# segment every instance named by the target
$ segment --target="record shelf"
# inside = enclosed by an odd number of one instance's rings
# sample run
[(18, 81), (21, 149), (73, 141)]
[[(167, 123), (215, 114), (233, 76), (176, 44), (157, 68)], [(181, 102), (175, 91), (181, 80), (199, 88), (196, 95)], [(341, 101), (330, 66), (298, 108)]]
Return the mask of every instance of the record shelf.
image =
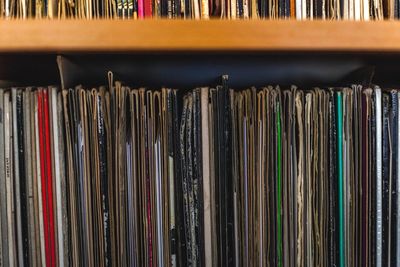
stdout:
[(394, 21), (364, 22), (336, 21), (305, 21), (237, 20), (233, 21), (221, 20), (198, 21), (192, 20), (143, 20), (139, 21), (101, 20), (86, 21), (80, 20), (30, 20), (24, 21), (9, 20), (0, 22), (0, 52), (118, 52), (163, 51), (323, 51), (374, 52), (400, 52), (400, 22)]
[[(306, 220), (317, 218), (311, 217), (312, 209), (317, 206), (321, 215), (317, 215), (323, 227), (327, 227), (328, 216), (330, 212), (329, 225), (332, 235), (330, 240), (336, 239), (340, 230), (340, 240), (325, 242), (314, 241), (318, 243), (320, 255), (314, 257), (322, 259), (331, 244), (334, 243), (335, 247), (331, 251), (332, 255), (340, 255), (335, 252), (340, 250), (341, 261), (344, 258), (343, 215), (350, 211), (354, 213), (346, 217), (346, 224), (355, 213), (360, 222), (369, 216), (368, 212), (373, 210), (371, 198), (382, 206), (382, 200), (371, 194), (375, 198), (365, 197), (357, 192), (362, 192), (366, 186), (368, 190), (367, 196), (378, 182), (373, 182), (370, 173), (377, 169), (381, 173), (385, 171), (386, 176), (390, 167), (382, 171), (382, 150), (387, 159), (390, 150), (390, 164), (392, 164), (392, 147), (390, 134), (385, 139), (384, 145), (390, 144), (390, 149), (382, 149), (381, 140), (376, 145), (369, 145), (376, 141), (383, 134), (374, 128), (383, 127), (380, 119), (378, 124), (368, 110), (372, 110), (372, 103), (381, 103), (381, 89), (375, 89), (379, 91), (379, 102), (372, 102), (373, 98), (369, 98), (367, 116), (362, 116), (362, 121), (358, 120), (361, 116), (357, 116), (365, 111), (359, 103), (357, 109), (348, 112), (350, 106), (350, 90), (338, 89), (343, 91), (320, 94), (323, 90), (318, 90), (318, 94), (305, 94), (307, 103), (303, 109), (303, 93), (295, 95), (296, 97), (284, 98), (285, 107), (280, 113), (281, 101), (277, 92), (281, 90), (264, 87), (269, 85), (282, 85), (282, 88), (294, 88), (289, 86), (296, 85), (300, 91), (306, 92), (306, 89), (318, 86), (329, 88), (337, 85), (366, 84), (369, 86), (377, 84), (384, 88), (400, 88), (400, 21), (350, 22), (350, 21), (294, 21), (294, 20), (208, 20), (208, 21), (195, 21), (195, 20), (140, 20), (140, 21), (126, 21), (123, 20), (0, 20), (0, 89), (12, 87), (12, 101), (8, 100), (10, 95), (8, 92), (3, 95), (6, 110), (3, 125), (6, 125), (8, 146), (11, 139), (15, 155), (19, 157), (14, 157), (23, 163), (23, 152), (21, 148), (24, 142), (35, 141), (36, 153), (32, 153), (34, 160), (39, 159), (36, 166), (40, 175), (39, 167), (42, 168), (46, 167), (46, 174), (41, 176), (42, 182), (47, 179), (47, 188), (52, 188), (52, 168), (59, 171), (57, 166), (68, 166), (69, 186), (63, 185), (63, 190), (61, 190), (62, 183), (58, 173), (56, 209), (57, 220), (62, 219), (64, 227), (72, 222), (84, 222), (75, 227), (72, 234), (57, 225), (56, 228), (58, 237), (63, 236), (63, 238), (58, 238), (56, 247), (54, 234), (51, 234), (54, 229), (51, 206), (53, 202), (50, 189), (49, 193), (43, 193), (43, 205), (47, 211), (43, 211), (38, 207), (36, 211), (45, 213), (50, 222), (46, 230), (47, 236), (42, 235), (41, 231), (42, 255), (51, 250), (52, 254), (46, 254), (46, 261), (52, 262), (57, 259), (55, 252), (59, 246), (61, 252), (65, 244), (74, 242), (74, 245), (70, 247), (74, 256), (65, 257), (65, 260), (74, 259), (77, 262), (92, 262), (92, 259), (100, 259), (94, 256), (94, 251), (105, 254), (105, 250), (100, 249), (100, 246), (112, 248), (107, 251), (106, 261), (113, 256), (113, 265), (120, 266), (114, 262), (125, 263), (128, 242), (121, 241), (130, 233), (140, 233), (140, 235), (131, 235), (129, 239), (129, 248), (135, 248), (139, 241), (141, 247), (150, 257), (137, 257), (146, 262), (153, 259), (153, 240), (159, 240), (159, 248), (163, 242), (163, 247), (167, 253), (157, 253), (157, 263), (162, 263), (164, 260), (163, 254), (170, 256), (169, 251), (175, 251), (175, 249), (167, 250), (169, 244), (177, 246), (178, 256), (175, 254), (172, 256), (179, 260), (180, 250), (187, 250), (182, 244), (188, 240), (181, 237), (186, 235), (188, 222), (191, 225), (191, 241), (193, 245), (200, 232), (192, 221), (199, 217), (194, 218), (194, 209), (204, 208), (196, 200), (190, 203), (190, 223), (188, 213), (187, 203), (183, 201), (183, 184), (188, 188), (185, 181), (181, 183), (175, 178), (176, 182), (167, 183), (164, 177), (162, 181), (160, 177), (167, 173), (170, 175), (171, 169), (174, 174), (177, 168), (181, 174), (183, 167), (175, 167), (189, 162), (186, 157), (199, 169), (192, 173), (192, 170), (189, 171), (192, 179), (196, 175), (196, 185), (199, 181), (209, 188), (204, 195), (208, 214), (212, 215), (207, 217), (207, 239), (204, 242), (198, 240), (195, 246), (192, 246), (191, 257), (200, 253), (196, 250), (198, 243), (207, 247), (206, 255), (210, 264), (223, 257), (218, 255), (220, 252), (225, 260), (231, 257), (232, 251), (240, 246), (223, 246), (224, 244), (233, 245), (236, 228), (232, 227), (236, 222), (236, 206), (233, 205), (233, 201), (228, 201), (228, 197), (233, 199), (235, 184), (242, 186), (236, 181), (232, 184), (228, 177), (234, 172), (230, 168), (250, 173), (257, 178), (270, 176), (267, 180), (244, 178), (239, 182), (246, 180), (246, 189), (241, 191), (240, 195), (242, 201), (245, 197), (251, 200), (240, 202), (242, 215), (248, 216), (248, 210), (257, 215), (256, 218), (249, 216), (240, 225), (246, 225), (239, 236), (246, 236), (246, 245), (240, 245), (241, 249), (245, 247), (246, 253), (240, 252), (245, 258), (257, 260), (265, 257), (263, 247), (252, 249), (257, 246), (247, 245), (254, 241), (252, 237), (262, 237), (263, 244), (268, 244), (268, 247), (274, 247), (272, 259), (276, 254), (279, 262), (282, 255), (287, 258), (296, 259), (288, 256), (286, 244), (290, 245), (290, 253), (297, 253), (298, 248), (294, 244), (298, 243), (291, 235), (298, 230), (290, 230), (290, 234), (285, 234), (291, 229), (300, 225), (298, 217), (305, 229), (300, 235), (309, 250), (302, 249), (301, 254), (307, 254), (315, 248), (308, 244), (309, 236), (319, 236), (320, 233), (327, 233), (322, 227), (312, 233)], [(346, 226), (346, 238), (360, 247), (365, 238), (374, 243), (375, 239), (367, 238), (369, 234), (375, 226), (373, 220), (383, 223), (375, 211), (373, 219), (368, 219), (368, 223), (360, 224), (353, 223), (354, 229), (361, 226), (369, 231), (361, 233), (361, 231), (352, 231), (353, 229)], [(110, 94), (103, 94), (102, 89), (84, 92), (78, 87), (82, 85), (82, 89), (97, 88), (108, 83), (112, 84), (113, 80), (128, 84), (134, 90), (145, 87), (147, 91), (141, 90), (136, 95), (129, 93), (130, 104), (119, 105), (128, 101), (121, 101), (128, 96), (118, 92), (121, 90), (127, 93), (130, 89), (110, 90)], [(353, 139), (344, 139), (350, 137), (350, 127), (346, 127), (346, 136), (342, 127), (349, 126), (353, 119), (363, 130), (368, 129), (367, 141), (364, 140), (364, 134), (361, 139), (355, 138), (358, 147), (352, 146)], [(50, 86), (52, 92), (50, 121), (55, 120), (49, 124), (48, 107), (45, 106), (48, 96), (42, 93), (45, 89), (31, 90), (29, 87), (28, 94), (22, 92), (28, 86)], [(240, 101), (231, 97), (237, 94), (231, 94), (227, 89), (232, 88), (239, 91), (248, 87), (266, 88), (262, 91), (262, 96), (252, 103), (256, 99), (256, 90), (248, 90)], [(169, 98), (170, 91), (177, 94), (171, 98), (175, 102), (165, 100), (160, 101), (160, 95), (164, 96), (164, 92), (153, 97), (151, 92), (154, 89), (171, 88), (179, 90), (163, 90)], [(186, 205), (185, 211), (179, 211), (179, 217), (174, 215), (169, 217), (168, 206), (176, 200), (181, 210), (183, 205)], [(365, 184), (363, 179), (362, 190), (357, 191), (357, 186), (362, 183), (352, 179), (352, 170), (369, 177)], [(360, 253), (356, 258), (370, 259), (372, 254), (362, 246), (363, 251), (354, 249), (345, 252)], [(389, 116), (388, 108), (382, 110), (386, 111), (384, 126), (385, 134), (392, 130), (388, 126), (389, 117), (400, 126), (400, 119), (396, 122), (392, 114)], [(322, 174), (328, 179), (328, 174), (340, 177), (339, 185), (335, 185), (331, 175), (329, 184), (320, 182), (324, 179), (317, 179)], [(18, 139), (24, 137), (24, 131), (16, 127), (22, 125), (35, 132), (33, 135), (37, 138)], [(118, 176), (123, 170), (127, 173), (121, 176), (128, 177), (128, 169), (131, 175), (140, 171), (141, 183), (139, 179), (126, 179), (125, 181)], [(368, 151), (368, 162), (358, 161), (357, 165), (351, 161), (360, 153)], [(190, 101), (185, 98), (184, 110), (181, 114), (181, 119), (178, 111), (181, 104), (181, 93), (190, 94)], [(24, 111), (23, 108), (30, 93), (38, 98), (32, 101), (31, 109)], [(133, 220), (151, 211), (149, 216), (143, 216), (142, 224), (139, 228)], [(282, 169), (292, 176), (290, 182), (283, 182)], [(126, 144), (126, 149), (133, 149), (131, 154), (123, 152), (123, 149), (114, 149), (122, 144)], [(241, 125), (242, 118), (245, 126), (236, 127), (236, 134), (229, 133), (235, 120), (235, 125)], [(75, 214), (65, 216), (64, 204), (74, 203), (67, 207)], [(306, 145), (299, 146), (299, 160), (297, 161), (296, 140), (301, 143), (306, 140)], [(103, 241), (90, 231), (94, 228), (104, 235)], [(71, 169), (76, 168), (79, 172), (79, 183), (73, 180), (74, 172)], [(269, 241), (272, 237), (277, 244), (285, 244), (285, 249), (282, 249), (283, 246), (271, 246)], [(318, 194), (303, 193), (303, 190), (321, 189)], [(273, 213), (276, 212), (277, 223), (266, 223), (267, 219), (274, 218)], [(173, 188), (174, 194), (161, 194), (160, 191)], [(263, 190), (267, 188), (266, 184), (269, 181), (273, 186), (277, 184), (276, 189)], [(88, 178), (95, 167), (96, 176), (93, 182)], [(189, 186), (202, 194), (203, 186)], [(212, 179), (219, 175), (223, 178), (218, 178), (218, 184), (211, 185)], [(299, 126), (305, 129), (300, 131), (294, 125), (306, 125), (304, 121), (307, 116), (307, 126)], [(68, 138), (57, 150), (64, 133)], [(297, 217), (297, 207), (301, 199), (301, 214)], [(300, 183), (292, 172), (298, 168)], [(393, 206), (387, 205), (390, 209), (385, 208), (384, 215), (392, 211)], [(101, 245), (93, 245), (92, 238), (96, 237)], [(137, 105), (140, 103), (140, 116), (133, 112), (134, 108), (139, 110)], [(351, 192), (341, 190), (351, 183)], [(9, 204), (9, 218), (13, 218), (14, 209), (11, 214), (11, 204)], [(70, 200), (62, 200), (60, 195), (67, 194)], [(208, 89), (221, 84), (224, 86), (217, 90)], [(132, 216), (123, 215), (129, 211), (136, 209)], [(28, 255), (21, 252), (28, 250), (19, 248), (19, 256)], [(21, 217), (16, 227), (27, 229), (31, 227), (21, 227)], [(233, 161), (239, 159), (246, 163), (232, 164)], [(239, 114), (231, 120), (228, 113), (228, 107), (230, 114)], [(239, 156), (239, 153), (246, 151), (250, 156)], [(128, 111), (129, 106), (131, 114), (136, 114), (135, 116), (131, 115), (128, 116), (123, 111)], [(368, 164), (375, 160), (377, 162), (372, 169)], [(97, 132), (89, 141), (89, 132)], [(362, 130), (353, 130), (360, 138)], [(59, 158), (57, 163), (52, 164), (52, 157)], [(133, 164), (131, 159), (145, 158)], [(150, 188), (150, 179), (158, 180)], [(9, 114), (15, 117), (12, 124), (10, 124)], [(129, 259), (136, 257), (136, 253), (129, 253)], [(391, 196), (392, 190), (387, 189), (385, 195)], [(400, 101), (400, 93), (396, 94), (394, 99)], [(88, 119), (88, 116), (95, 114), (97, 119)], [(228, 211), (235, 208), (235, 215), (233, 216)], [(9, 158), (13, 159), (9, 149), (6, 150)], [(199, 114), (205, 111), (208, 116), (201, 117)], [(33, 116), (23, 117), (33, 110)], [(116, 118), (118, 123), (106, 123)], [(200, 153), (194, 151), (200, 143)], [(218, 237), (211, 237), (217, 232), (217, 222), (218, 222)], [(196, 90), (196, 99), (192, 89), (201, 88), (201, 90)], [(265, 171), (266, 167), (257, 167), (268, 164), (268, 173)], [(347, 171), (344, 185), (343, 170)], [(372, 131), (379, 132), (371, 139)], [(329, 213), (325, 207), (328, 207), (327, 196), (329, 196)], [(301, 198), (293, 192), (301, 191)], [(366, 210), (363, 205), (361, 211), (359, 202), (368, 207)], [(177, 232), (185, 230), (185, 234), (181, 236)], [(29, 245), (27, 239), (24, 238), (24, 246)], [(247, 114), (249, 109), (258, 105), (258, 109), (255, 108)], [(34, 121), (29, 126), (27, 117)], [(78, 194), (77, 187), (86, 195)], [(357, 203), (357, 214), (352, 203)], [(224, 243), (217, 243), (218, 238), (224, 240)], [(296, 117), (294, 115), (294, 103), (296, 103)], [(312, 139), (305, 136), (313, 132)], [(306, 180), (303, 176), (308, 175), (313, 177)], [(89, 204), (99, 208), (91, 210)], [(314, 105), (317, 96), (321, 101)], [(64, 114), (63, 119), (53, 119)], [(319, 148), (308, 154), (318, 144)], [(201, 108), (192, 113), (193, 107)], [(204, 126), (206, 130), (203, 132), (198, 129)], [(89, 251), (88, 256), (78, 257)], [(347, 108), (342, 111), (341, 103), (347, 103), (342, 106)], [(22, 229), (18, 235), (22, 241)], [(88, 188), (96, 186), (95, 192)], [(231, 108), (230, 103), (235, 103), (235, 108)], [(63, 91), (57, 95), (58, 87)], [(332, 122), (324, 123), (328, 117)], [(12, 180), (8, 170), (8, 181)], [(73, 194), (66, 193), (67, 190), (74, 191)], [(164, 146), (163, 142), (167, 140), (169, 144)], [(229, 147), (235, 144), (239, 149)], [(70, 201), (77, 195), (77, 201)], [(388, 98), (386, 99), (386, 107), (389, 106)], [(346, 92), (346, 102), (342, 96)], [(161, 108), (161, 103), (169, 103)], [(193, 120), (193, 130), (189, 129)], [(253, 121), (247, 129), (248, 121)], [(246, 141), (231, 140), (241, 138)], [(257, 161), (258, 156), (265, 161)], [(101, 164), (93, 164), (97, 159)], [(155, 166), (155, 171), (147, 171)], [(208, 179), (200, 180), (200, 175)], [(324, 203), (314, 203), (323, 199)], [(331, 156), (337, 157), (336, 163)], [(131, 126), (140, 122), (140, 126)], [(382, 194), (382, 185), (378, 192)], [(68, 219), (68, 216), (74, 216), (74, 219)], [(210, 218), (216, 216), (219, 221)], [(19, 241), (17, 243), (20, 247), (23, 243)], [(124, 143), (124, 138), (131, 140)], [(336, 228), (336, 221), (341, 228)], [(388, 229), (395, 232), (395, 227)], [(392, 244), (385, 241), (385, 246)], [(326, 243), (323, 248), (319, 243)], [(77, 90), (67, 90), (71, 88), (78, 88)], [(262, 119), (256, 121), (254, 116)], [(119, 152), (112, 156), (114, 150)], [(134, 188), (135, 191), (129, 190), (128, 187)], [(70, 127), (69, 122), (76, 124)], [(400, 133), (397, 137), (400, 144)], [(129, 205), (126, 196), (129, 194)], [(147, 208), (141, 205), (146, 202)], [(104, 229), (101, 225), (104, 218)], [(43, 249), (46, 237), (46, 248)], [(325, 145), (329, 143), (329, 151)], [(255, 193), (257, 196), (247, 197)], [(354, 202), (346, 202), (347, 198)], [(243, 239), (235, 238), (243, 243)], [(82, 233), (85, 233), (83, 237), (78, 236)], [(359, 89), (359, 97), (361, 93), (361, 86)], [(146, 110), (151, 110), (147, 116)], [(346, 124), (341, 119), (346, 118)], [(60, 129), (57, 134), (57, 124)], [(323, 131), (317, 128), (319, 124)], [(396, 163), (400, 161), (399, 154)], [(10, 160), (7, 161), (10, 170)], [(168, 221), (174, 221), (173, 226)], [(357, 234), (357, 239), (351, 238)], [(167, 116), (161, 115), (166, 111)], [(110, 193), (118, 192), (115, 196)], [(8, 102), (12, 103), (12, 110)], [(351, 168), (352, 164), (358, 168)], [(21, 211), (16, 213), (20, 217)], [(143, 93), (146, 92), (146, 101)], [(43, 148), (43, 143), (46, 145), (46, 149)], [(380, 150), (373, 156), (372, 153)], [(390, 177), (393, 169), (390, 168)], [(147, 251), (149, 247), (151, 250), (148, 254)], [(170, 148), (173, 150), (172, 158)], [(291, 206), (289, 213), (287, 207)], [(284, 216), (282, 210), (286, 209)], [(200, 210), (201, 217), (204, 212)], [(30, 206), (34, 201), (29, 201)], [(137, 209), (144, 212), (138, 213)], [(216, 108), (221, 104), (222, 108)], [(130, 125), (130, 131), (126, 125)], [(13, 134), (9, 134), (12, 128)], [(320, 133), (324, 137), (319, 138)], [(337, 141), (331, 141), (337, 137)], [(294, 186), (295, 180), (298, 186)], [(235, 195), (235, 203), (238, 203)], [(219, 209), (216, 213), (213, 209)], [(382, 215), (382, 207), (379, 214)], [(123, 218), (129, 217), (129, 221)], [(178, 223), (176, 229), (175, 220)], [(293, 222), (294, 227), (289, 226)], [(8, 235), (11, 235), (8, 227)], [(259, 234), (259, 228), (263, 232)], [(111, 232), (111, 238), (107, 232)], [(217, 264), (223, 267), (225, 264)], [(276, 130), (273, 134), (271, 129)], [(155, 218), (159, 219), (156, 224)], [(146, 234), (157, 233), (157, 235)], [(176, 154), (179, 148), (179, 155)], [(126, 156), (125, 164), (123, 159)], [(264, 191), (272, 192), (267, 194)], [(249, 96), (254, 96), (253, 100)], [(341, 145), (346, 140), (345, 145)], [(192, 146), (192, 141), (196, 144)], [(341, 210), (339, 214), (336, 210)], [(400, 220), (396, 221), (400, 225)], [(353, 261), (351, 256), (349, 261)], [(18, 109), (17, 109), (17, 100), (18, 100)], [(37, 198), (42, 199), (40, 195)], [(248, 232), (251, 232), (250, 238)], [(164, 233), (167, 237), (161, 235)]]

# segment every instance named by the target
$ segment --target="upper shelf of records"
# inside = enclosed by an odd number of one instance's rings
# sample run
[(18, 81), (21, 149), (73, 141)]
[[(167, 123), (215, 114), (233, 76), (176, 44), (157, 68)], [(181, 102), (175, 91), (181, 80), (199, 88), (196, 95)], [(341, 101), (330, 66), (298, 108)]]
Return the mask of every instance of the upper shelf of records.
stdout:
[(260, 20), (139, 20), (135, 21), (119, 20), (3, 20), (0, 24), (0, 52), (52, 52), (56, 53), (69, 52), (136, 52), (147, 51), (151, 52), (160, 51), (241, 51), (245, 52), (258, 51), (335, 51), (358, 52), (400, 52), (400, 21), (375, 21), (371, 22), (329, 21)]

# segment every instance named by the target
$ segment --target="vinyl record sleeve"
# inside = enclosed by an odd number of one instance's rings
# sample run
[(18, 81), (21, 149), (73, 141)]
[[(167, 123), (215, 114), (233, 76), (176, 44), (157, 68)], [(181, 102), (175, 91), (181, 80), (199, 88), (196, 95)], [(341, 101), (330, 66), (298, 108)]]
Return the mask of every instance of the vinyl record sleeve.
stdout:
[(338, 184), (337, 179), (338, 171), (336, 163), (337, 161), (337, 150), (338, 146), (337, 131), (337, 112), (336, 114), (337, 107), (336, 96), (334, 91), (330, 89), (329, 106), (329, 174), (329, 229), (328, 233), (329, 245), (329, 265), (339, 265), (339, 233), (338, 235), (339, 228), (338, 197)]
[(390, 132), (391, 125), (389, 119), (389, 115), (390, 109), (389, 105), (390, 97), (385, 91), (382, 95), (382, 265), (386, 267), (389, 263), (388, 258), (390, 254), (390, 218), (391, 194), (390, 190), (391, 178), (391, 165), (392, 161), (391, 144), (391, 130)]
[(33, 171), (32, 164), (31, 135), (32, 133), (30, 111), (31, 113), (31, 88), (26, 88), (22, 95), (23, 99), (23, 103), (24, 137), (24, 144), (25, 152), (24, 159), (26, 171), (26, 179), (25, 183), (26, 193), (26, 210), (28, 223), (27, 227), (28, 251), (30, 265), (36, 266), (37, 251), (35, 239), (35, 219), (34, 198)]
[(59, 157), (60, 153), (59, 152), (58, 124), (57, 102), (57, 88), (49, 88), (49, 97), (51, 100), (50, 106), (52, 123), (51, 122), (52, 132), (52, 156), (54, 165), (55, 195), (55, 205), (57, 228), (57, 237), (56, 241), (58, 250), (58, 258), (57, 256), (59, 266), (62, 267), (64, 266), (64, 250), (63, 229), (62, 202), (61, 179), (61, 172), (60, 161), (63, 161)]
[(304, 96), (302, 91), (297, 92), (295, 97), (296, 113), (296, 120), (297, 124), (296, 127), (298, 139), (297, 156), (297, 167), (296, 188), (297, 204), (296, 202), (297, 210), (296, 215), (297, 219), (296, 224), (297, 224), (296, 231), (297, 233), (296, 238), (297, 242), (296, 251), (296, 266), (304, 266), (305, 255), (304, 238), (305, 229), (304, 228), (305, 225), (304, 220), (305, 216), (304, 207), (304, 187), (305, 165), (304, 161), (305, 159), (304, 124), (303, 125), (304, 111), (303, 109), (304, 105)]
[[(13, 128), (13, 150), (14, 158), (13, 156), (14, 168), (15, 203), (16, 217), (16, 227), (17, 249), (17, 255), (18, 263), (22, 265), (29, 263), (26, 261), (25, 252), (25, 244), (23, 236), (23, 231), (21, 222), (22, 218), (21, 207), (22, 206), (21, 199), (21, 185), (20, 183), (21, 179), (25, 180), (25, 172), (23, 156), (23, 142), (19, 143), (19, 139), (23, 139), (23, 128), (21, 124), (22, 116), (22, 111), (21, 102), (22, 100), (17, 88), (12, 88), (11, 92), (12, 94), (12, 99), (13, 121), (12, 120)], [(23, 208), (26, 208), (25, 204)]]
[(393, 97), (397, 97), (397, 107), (398, 111), (397, 116), (397, 121), (395, 121), (397, 128), (397, 134), (393, 137), (396, 138), (397, 144), (397, 152), (396, 150), (397, 155), (396, 160), (396, 176), (394, 176), (394, 179), (396, 179), (396, 190), (397, 200), (395, 204), (397, 216), (396, 221), (396, 228), (395, 226), (396, 232), (396, 265), (400, 265), (400, 210), (400, 108), (398, 107), (400, 99), (400, 94), (398, 91)]
[(203, 213), (204, 219), (204, 250), (205, 258), (204, 265), (208, 267), (212, 265), (212, 249), (213, 251), (212, 242), (212, 233), (211, 226), (212, 228), (211, 205), (211, 192), (210, 183), (213, 181), (210, 181), (210, 146), (209, 125), (208, 102), (209, 95), (208, 92), (208, 88), (201, 88), (200, 94), (201, 114), (201, 147), (202, 157), (203, 191), (203, 205), (204, 209)]
[(337, 119), (337, 144), (338, 176), (338, 196), (339, 218), (339, 258), (340, 266), (344, 266), (346, 260), (345, 257), (345, 244), (344, 227), (345, 229), (344, 220), (344, 206), (343, 183), (343, 113), (343, 109), (342, 92), (336, 92), (336, 105), (337, 111), (336, 109)]
[(69, 258), (70, 252), (69, 231), (69, 227), (68, 223), (69, 219), (68, 208), (68, 194), (67, 190), (66, 169), (66, 156), (64, 132), (64, 126), (63, 113), (62, 106), (63, 108), (62, 99), (62, 93), (57, 90), (56, 103), (57, 101), (57, 119), (58, 117), (57, 126), (57, 135), (59, 147), (59, 154), (58, 154), (60, 166), (60, 178), (61, 180), (60, 184), (61, 192), (61, 209), (62, 231), (63, 253), (64, 251), (63, 258), (64, 259), (63, 266), (68, 266), (70, 262)]
[(396, 223), (398, 214), (397, 213), (397, 200), (398, 196), (397, 191), (397, 164), (398, 142), (397, 138), (398, 132), (398, 99), (396, 90), (390, 90), (390, 113), (389, 117), (391, 128), (390, 127), (391, 136), (390, 134), (391, 148), (391, 171), (389, 195), (390, 199), (390, 203), (389, 212), (390, 216), (389, 221), (390, 226), (388, 235), (390, 236), (390, 252), (388, 256), (388, 265), (396, 265), (396, 236), (397, 232)]
[(4, 135), (5, 153), (4, 151), (5, 165), (5, 174), (7, 201), (7, 216), (9, 251), (9, 263), (11, 267), (17, 264), (16, 257), (17, 259), (16, 241), (15, 230), (10, 226), (15, 225), (14, 216), (14, 208), (13, 210), (14, 202), (13, 176), (12, 159), (12, 150), (13, 144), (12, 140), (13, 132), (13, 118), (11, 98), (11, 92), (5, 92), (4, 97), (4, 108), (5, 112), (4, 121), (5, 126)]
[(4, 94), (5, 89), (0, 89), (0, 226), (1, 236), (0, 234), (1, 242), (0, 240), (1, 246), (1, 255), (0, 259), (1, 261), (1, 265), (8, 266), (9, 258), (9, 254), (8, 250), (9, 244), (8, 245), (7, 218), (7, 204), (6, 181), (5, 158), (5, 138), (4, 134), (6, 125), (5, 124)]
[(382, 151), (382, 135), (383, 131), (382, 124), (382, 96), (381, 89), (377, 88), (375, 90), (375, 98), (376, 120), (376, 266), (381, 267), (383, 262), (383, 235), (382, 228), (383, 216), (382, 212), (383, 200), (383, 190), (382, 179), (383, 181), (382, 172), (382, 162), (383, 158)]
[(45, 131), (45, 144), (46, 166), (47, 186), (46, 191), (47, 189), (47, 194), (49, 218), (49, 228), (50, 242), (51, 264), (56, 264), (57, 258), (56, 259), (55, 228), (54, 213), (54, 209), (53, 178), (52, 169), (51, 146), (50, 128), (49, 105), (49, 94), (47, 90), (44, 90), (43, 93), (44, 119)]
[(44, 212), (42, 189), (42, 173), (41, 169), (40, 142), (40, 134), (39, 130), (40, 126), (39, 121), (39, 103), (38, 105), (39, 97), (39, 91), (34, 91), (32, 96), (33, 110), (34, 136), (34, 149), (33, 153), (35, 153), (34, 161), (36, 173), (36, 184), (37, 208), (37, 215), (36, 215), (38, 227), (36, 231), (38, 234), (38, 250), (40, 255), (37, 257), (39, 266), (46, 262), (46, 243), (45, 239), (44, 216), (43, 210)]
[(73, 156), (74, 154), (73, 126), (74, 120), (71, 114), (73, 111), (69, 109), (72, 107), (70, 103), (70, 97), (71, 91), (67, 90), (62, 90), (63, 106), (63, 112), (65, 131), (65, 150), (67, 155), (66, 162), (66, 176), (68, 183), (68, 194), (69, 200), (68, 205), (69, 215), (69, 219), (68, 221), (71, 226), (70, 230), (71, 250), (71, 264), (75, 265), (79, 265), (80, 256), (78, 234), (79, 232), (77, 219), (77, 203), (76, 188), (75, 167)]

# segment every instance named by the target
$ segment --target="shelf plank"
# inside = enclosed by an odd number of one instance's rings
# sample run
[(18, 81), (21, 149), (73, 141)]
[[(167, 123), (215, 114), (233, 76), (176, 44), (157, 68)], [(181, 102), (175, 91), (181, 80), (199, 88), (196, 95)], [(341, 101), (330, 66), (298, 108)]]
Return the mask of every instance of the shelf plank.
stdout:
[(400, 52), (400, 21), (359, 22), (341, 21), (304, 21), (282, 20), (278, 21), (262, 20), (238, 20), (234, 21), (222, 20), (197, 21), (193, 20), (148, 20), (134, 21), (112, 20), (94, 20), (90, 21), (82, 20), (2, 20), (0, 24), (0, 52), (100, 52), (185, 51), (215, 51), (219, 52), (240, 51), (246, 52), (255, 51), (306, 51), (371, 52)]

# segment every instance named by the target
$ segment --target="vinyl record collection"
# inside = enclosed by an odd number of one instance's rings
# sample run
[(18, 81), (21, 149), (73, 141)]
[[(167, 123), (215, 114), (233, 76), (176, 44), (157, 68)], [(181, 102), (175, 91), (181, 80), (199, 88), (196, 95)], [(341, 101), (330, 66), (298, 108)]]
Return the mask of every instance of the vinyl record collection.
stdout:
[(272, 87), (231, 90), (225, 75), (221, 86), (188, 90), (162, 89), (158, 90), (132, 89), (118, 82), (94, 89), (79, 87), (61, 90), (54, 88), (16, 88), (0, 90), (0, 266), (400, 266), (400, 164), (400, 118), (399, 109), (400, 91), (358, 86), (339, 88), (286, 88)]
[(207, 19), (212, 18), (235, 19), (255, 19), (264, 18), (268, 19), (327, 20), (367, 20), (398, 19), (400, 15), (400, 0), (394, 0), (276, 0), (67, 0), (2, 0), (0, 6), (0, 16), (4, 18), (34, 18), (38, 19), (47, 18), (54, 19), (58, 18), (97, 19), (101, 18), (112, 19), (132, 19), (155, 18), (182, 19)]

